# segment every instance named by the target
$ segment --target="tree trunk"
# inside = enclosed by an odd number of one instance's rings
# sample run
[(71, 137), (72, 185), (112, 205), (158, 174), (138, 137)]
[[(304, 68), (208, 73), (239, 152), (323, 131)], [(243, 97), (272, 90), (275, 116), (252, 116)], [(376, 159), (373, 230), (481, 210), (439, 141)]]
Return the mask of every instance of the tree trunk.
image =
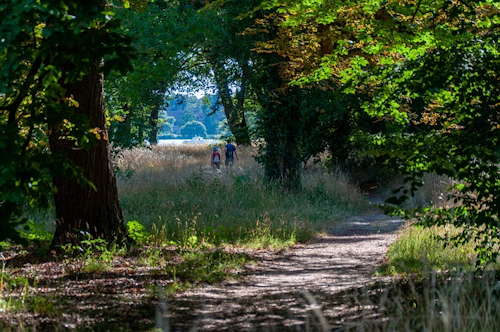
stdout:
[(285, 94), (281, 94), (278, 99), (273, 99), (265, 103), (265, 121), (263, 133), (266, 144), (264, 150), (264, 154), (260, 157), (264, 164), (265, 176), (268, 182), (279, 182), (282, 189), (290, 191), (301, 191), (301, 172), (302, 172), (300, 147), (301, 137), (300, 133), (301, 113), (298, 105), (295, 101), (295, 96), (290, 92)]
[[(263, 120), (259, 126), (266, 142), (259, 157), (260, 162), (264, 164), (265, 177), (268, 182), (279, 182), (282, 189), (292, 191), (301, 191), (301, 183), (302, 164), (301, 155), (301, 131), (302, 116), (300, 108), (300, 102), (299, 87), (288, 87), (283, 79), (277, 65), (267, 65), (267, 73), (263, 75), (259, 89), (256, 89), (259, 101), (263, 108)], [(273, 64), (278, 62), (269, 62)]]
[(243, 106), (243, 102), (245, 97), (245, 77), (242, 77), (242, 86), (237, 97), (237, 104), (235, 105), (230, 91), (228, 79), (223, 69), (216, 59), (212, 59), (211, 63), (214, 74), (217, 87), (227, 120), (228, 125), (230, 130), (234, 136), (235, 140), (238, 145), (250, 145), (251, 142)]
[(88, 75), (81, 81), (73, 83), (66, 87), (68, 96), (72, 95), (79, 105), (75, 110), (88, 118), (89, 128), (95, 128), (99, 133), (100, 137), (95, 145), (86, 150), (76, 146), (74, 141), (67, 138), (59, 128), (52, 128), (49, 138), (51, 151), (55, 154), (61, 153), (82, 169), (84, 177), (92, 183), (95, 188), (87, 184), (83, 185), (73, 178), (57, 177), (53, 179), (57, 192), (54, 198), (55, 202), (57, 223), (52, 245), (54, 247), (68, 243), (77, 243), (81, 240), (80, 231), (89, 232), (93, 238), (99, 237), (108, 241), (119, 240), (123, 239), (126, 235), (113, 167), (111, 161), (104, 110), (103, 91), (103, 76), (99, 71), (100, 61), (94, 61)]
[(150, 145), (157, 145), (158, 143), (158, 134), (157, 136), (158, 130), (158, 129), (159, 107), (154, 109), (150, 114), (149, 123), (152, 128), (152, 129), (149, 135), (149, 139)]

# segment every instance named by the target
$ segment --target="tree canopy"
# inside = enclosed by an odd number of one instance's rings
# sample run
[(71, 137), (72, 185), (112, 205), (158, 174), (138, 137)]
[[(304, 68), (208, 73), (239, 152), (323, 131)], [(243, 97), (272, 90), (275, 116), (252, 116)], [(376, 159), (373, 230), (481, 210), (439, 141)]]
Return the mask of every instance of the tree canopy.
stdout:
[[(303, 1), (282, 5), (269, 1), (264, 4), (265, 8), (274, 8), (283, 20), (283, 33), (269, 45), (275, 51), (300, 61), (302, 70), (293, 73), (297, 85), (331, 79), (338, 80), (344, 93), (356, 95), (362, 94), (368, 97), (361, 106), (366, 113), (392, 124), (394, 131), (372, 134), (372, 152), (390, 157), (388, 163), (407, 176), (409, 188), (402, 188), (400, 197), (388, 201), (398, 206), (421, 185), (423, 173), (430, 172), (446, 175), (456, 180), (451, 197), (457, 205), (432, 211), (424, 219), (433, 224), (450, 222), (468, 229), (478, 226), (486, 226), (485, 234), (498, 236), (499, 163), (498, 142), (499, 135), (498, 84), (498, 63), (499, 2), (493, 1), (434, 1), (430, 2), (368, 1), (343, 2)], [(307, 42), (306, 56), (296, 56), (295, 48)], [(459, 242), (472, 233), (465, 231), (458, 238)], [(489, 247), (486, 239), (483, 247)], [(496, 257), (480, 257), (488, 260)]]

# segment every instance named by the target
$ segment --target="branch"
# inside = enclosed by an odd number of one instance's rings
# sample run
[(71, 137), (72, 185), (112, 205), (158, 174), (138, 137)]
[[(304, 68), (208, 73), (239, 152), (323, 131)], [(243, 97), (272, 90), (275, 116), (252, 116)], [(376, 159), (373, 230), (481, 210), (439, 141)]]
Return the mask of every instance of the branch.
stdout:
[(413, 24), (417, 13), (419, 10), (422, 0), (419, 0), (417, 4), (417, 6), (414, 12), (412, 17), (411, 22)]
[(42, 63), (42, 59), (38, 56), (33, 64), (28, 74), (26, 79), (21, 87), (20, 87), (18, 96), (15, 99), (11, 104), (4, 107), (3, 108), (9, 112), (8, 123), (15, 123), (15, 116), (19, 106), (24, 99), (28, 94), (29, 90), (29, 86), (34, 83), (34, 79)]

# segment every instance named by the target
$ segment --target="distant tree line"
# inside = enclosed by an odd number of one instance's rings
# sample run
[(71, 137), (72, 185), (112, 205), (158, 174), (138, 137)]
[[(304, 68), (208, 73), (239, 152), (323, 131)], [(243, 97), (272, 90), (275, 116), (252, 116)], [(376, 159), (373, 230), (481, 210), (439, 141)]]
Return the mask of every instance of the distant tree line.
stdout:
[(218, 138), (227, 134), (226, 118), (221, 108), (216, 102), (216, 96), (205, 96), (198, 98), (195, 96), (180, 96), (172, 100), (168, 100), (160, 111), (160, 115), (159, 138), (176, 138), (180, 137), (185, 138), (196, 136)]

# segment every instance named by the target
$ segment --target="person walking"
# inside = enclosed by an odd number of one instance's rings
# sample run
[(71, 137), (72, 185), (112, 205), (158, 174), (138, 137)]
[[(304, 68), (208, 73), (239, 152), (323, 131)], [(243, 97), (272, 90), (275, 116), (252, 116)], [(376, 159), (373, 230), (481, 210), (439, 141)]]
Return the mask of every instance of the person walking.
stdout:
[(221, 157), (217, 147), (215, 147), (214, 146), (213, 151), (211, 158), (211, 164), (215, 171), (216, 170), (220, 170), (221, 166)]
[(231, 144), (230, 140), (227, 140), (227, 144), (225, 146), (225, 162), (226, 168), (232, 168), (232, 167), (234, 164), (234, 159), (239, 160), (238, 157), (236, 150), (236, 146), (232, 144)]

